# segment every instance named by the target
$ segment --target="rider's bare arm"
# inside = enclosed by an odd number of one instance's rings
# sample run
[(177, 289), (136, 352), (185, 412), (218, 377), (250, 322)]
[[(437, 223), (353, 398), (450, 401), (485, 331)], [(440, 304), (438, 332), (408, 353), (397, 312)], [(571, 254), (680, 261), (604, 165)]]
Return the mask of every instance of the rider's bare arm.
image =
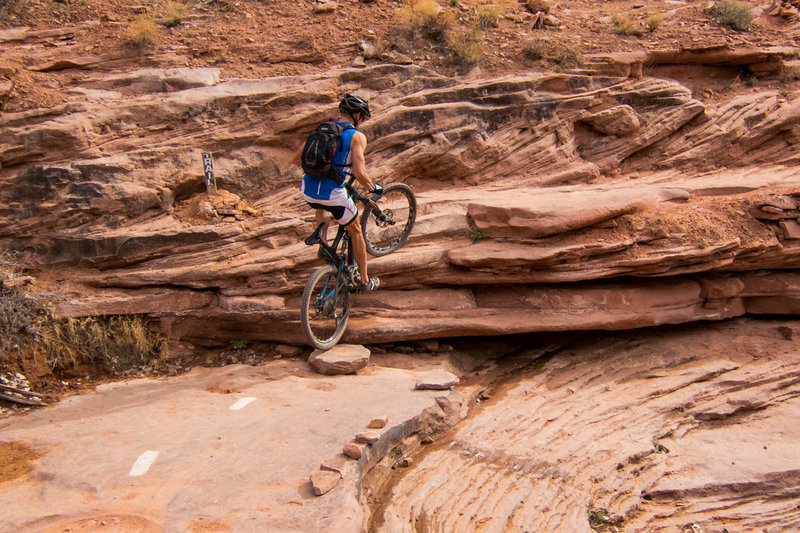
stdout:
[(374, 190), (374, 185), (366, 169), (365, 154), (367, 143), (366, 136), (360, 132), (356, 132), (353, 136), (351, 143), (351, 159), (353, 172), (358, 182), (369, 191)]
[(301, 165), (303, 146), (300, 146), (296, 152), (292, 155), (290, 160), (288, 161), (292, 164), (299, 166)]

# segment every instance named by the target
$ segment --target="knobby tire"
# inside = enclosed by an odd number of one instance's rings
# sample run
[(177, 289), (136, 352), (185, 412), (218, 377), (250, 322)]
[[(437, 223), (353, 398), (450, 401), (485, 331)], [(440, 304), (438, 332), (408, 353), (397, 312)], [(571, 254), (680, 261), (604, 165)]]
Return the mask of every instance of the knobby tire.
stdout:
[(315, 271), (307, 283), (302, 296), (301, 311), (301, 324), (307, 338), (315, 348), (322, 350), (330, 349), (338, 342), (345, 331), (349, 316), (350, 306), (350, 292), (346, 277), (343, 273), (334, 267), (329, 265)]
[[(416, 219), (417, 205), (415, 196), (411, 188), (402, 183), (390, 183), (384, 187), (384, 192), (377, 204), (380, 211), (376, 211), (367, 206), (361, 218), (361, 225), (367, 251), (372, 255), (377, 257), (386, 255), (393, 252), (405, 243), (413, 228)], [(381, 219), (382, 214), (388, 216), (391, 221)]]

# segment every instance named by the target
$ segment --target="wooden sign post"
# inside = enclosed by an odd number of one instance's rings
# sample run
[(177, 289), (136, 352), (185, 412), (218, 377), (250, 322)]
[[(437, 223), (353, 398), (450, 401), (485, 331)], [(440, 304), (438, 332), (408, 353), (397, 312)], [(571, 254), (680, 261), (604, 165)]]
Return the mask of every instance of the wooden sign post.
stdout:
[(217, 195), (217, 190), (216, 183), (213, 168), (213, 164), (212, 155), (209, 153), (203, 153), (203, 163), (205, 176), (206, 190), (209, 195)]

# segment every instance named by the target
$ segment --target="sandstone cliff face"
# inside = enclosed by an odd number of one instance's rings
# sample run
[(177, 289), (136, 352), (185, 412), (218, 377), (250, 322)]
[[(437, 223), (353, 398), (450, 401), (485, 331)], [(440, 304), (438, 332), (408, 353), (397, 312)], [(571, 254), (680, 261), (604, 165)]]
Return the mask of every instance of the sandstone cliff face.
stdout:
[[(717, 92), (696, 88), (705, 73), (746, 69), (768, 79), (798, 60), (796, 48), (660, 50), (593, 56), (585, 69), (562, 73), (449, 77), (416, 65), (375, 65), (304, 76), (222, 80), (218, 69), (153, 68), (97, 74), (66, 87), (63, 106), (0, 115), (0, 248), (22, 253), (43, 288), (55, 288), (57, 315), (144, 314), (169, 337), (173, 354), (241, 339), (304, 344), (298, 321), (301, 289), (319, 260), (301, 241), (312, 229), (312, 216), (297, 192), (300, 173), (287, 162), (314, 124), (333, 115), (341, 93), (352, 90), (370, 99), (375, 114), (363, 129), (370, 140), (368, 162), (377, 182), (405, 181), (418, 193), (419, 219), (409, 242), (399, 252), (370, 262), (383, 282), (380, 292), (358, 296), (344, 342), (375, 343), (444, 337), (609, 330), (608, 336), (565, 345), (500, 390), (455, 430), (453, 439), (421, 455), (373, 518), (373, 528), (387, 531), (484, 529), (587, 530), (587, 515), (611, 518), (597, 526), (635, 531), (668, 531), (725, 523), (746, 529), (796, 527), (796, 463), (792, 422), (797, 413), (796, 315), (800, 313), (800, 150), (800, 107), (796, 83)], [(131, 63), (132, 57), (64, 59), (57, 50), (33, 67), (45, 71)], [(220, 195), (205, 195), (201, 155), (213, 152)], [(699, 321), (701, 326), (620, 333), (614, 331)], [(3, 45), (55, 36), (4, 33)], [(460, 367), (464, 397), (468, 399), (475, 365)], [(724, 320), (745, 315), (783, 317), (781, 322)]]
[[(592, 74), (526, 74), (493, 79), (445, 77), (417, 66), (383, 65), (314, 76), (220, 81), (216, 70), (149, 69), (97, 78), (71, 89), (69, 102), (59, 108), (3, 115), (0, 148), (3, 209), (0, 231), (5, 249), (24, 251), (28, 260), (72, 292), (57, 305), (59, 315), (142, 313), (151, 316), (175, 345), (232, 338), (303, 343), (297, 321), (300, 290), (317, 261), (301, 240), (311, 230), (310, 215), (296, 191), (300, 172), (286, 161), (315, 123), (332, 115), (341, 92), (356, 91), (371, 99), (375, 117), (365, 125), (370, 168), (379, 182), (405, 181), (419, 196), (419, 219), (410, 241), (399, 253), (371, 261), (386, 290), (359, 297), (346, 340), (360, 342), (451, 336), (587, 329), (620, 329), (739, 316), (745, 313), (795, 314), (800, 306), (797, 172), (800, 106), (792, 95), (768, 89), (707, 106), (677, 81), (648, 77), (633, 78)], [(228, 193), (225, 200), (204, 201), (201, 154), (214, 153), (218, 187)], [(779, 61), (790, 55), (785, 51), (749, 56), (751, 62)], [(706, 61), (722, 64), (740, 56), (715, 51)], [(473, 243), (471, 228), (477, 228), (489, 237)]]

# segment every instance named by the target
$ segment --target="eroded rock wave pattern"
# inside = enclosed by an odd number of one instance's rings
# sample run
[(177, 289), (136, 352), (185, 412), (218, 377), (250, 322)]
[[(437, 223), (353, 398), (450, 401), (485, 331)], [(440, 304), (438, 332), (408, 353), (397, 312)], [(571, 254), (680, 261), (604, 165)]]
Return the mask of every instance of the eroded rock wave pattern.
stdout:
[[(739, 316), (747, 312), (793, 314), (800, 308), (797, 152), (799, 100), (772, 89), (708, 107), (677, 81), (648, 77), (532, 73), (493, 79), (446, 77), (417, 66), (384, 65), (323, 75), (220, 82), (216, 70), (146, 70), (100, 78), (70, 89), (70, 102), (59, 108), (4, 115), (0, 157), (4, 205), (0, 229), (4, 248), (26, 252), (28, 260), (52, 272), (67, 272), (74, 296), (58, 303), (60, 316), (136, 313), (152, 316), (174, 345), (234, 338), (302, 343), (297, 314), (301, 289), (318, 260), (301, 239), (312, 230), (311, 215), (296, 190), (300, 173), (287, 162), (314, 124), (333, 115), (342, 92), (355, 91), (370, 99), (376, 116), (366, 124), (369, 166), (379, 182), (404, 181), (416, 188), (420, 215), (413, 235), (402, 251), (371, 262), (385, 290), (358, 298), (346, 339), (352, 342), (581, 329), (619, 329)], [(214, 153), (217, 185), (228, 196), (204, 197), (202, 153)]]
[(504, 385), (440, 443), (432, 447), (399, 482), (372, 523), (374, 531), (470, 531), (493, 532), (516, 531), (586, 532), (597, 531), (654, 532), (689, 531), (791, 531), (800, 527), (796, 443), (800, 434), (794, 421), (800, 400), (800, 359), (796, 348), (798, 329), (781, 322), (735, 321), (716, 325), (577, 340)]

